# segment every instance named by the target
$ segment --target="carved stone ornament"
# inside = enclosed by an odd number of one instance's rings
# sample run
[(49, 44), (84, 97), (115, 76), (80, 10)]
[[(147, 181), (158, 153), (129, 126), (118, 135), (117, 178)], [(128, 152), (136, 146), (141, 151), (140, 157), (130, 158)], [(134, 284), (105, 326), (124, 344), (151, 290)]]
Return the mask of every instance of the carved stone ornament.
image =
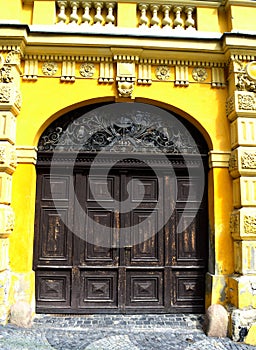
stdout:
[(165, 66), (158, 66), (156, 69), (155, 73), (156, 77), (160, 80), (168, 80), (170, 77), (170, 71), (169, 67)]
[(16, 106), (20, 111), (21, 108), (22, 100), (22, 96), (20, 91), (16, 90), (16, 93), (15, 102), (14, 102)]
[(244, 152), (242, 156), (241, 157), (241, 164), (243, 169), (256, 169), (256, 152)]
[(235, 97), (233, 96), (231, 96), (227, 99), (226, 104), (226, 115), (229, 116), (235, 109)]
[(208, 76), (206, 69), (202, 67), (196, 67), (198, 68), (194, 68), (192, 72), (192, 76), (195, 81), (201, 82), (206, 80)]
[(0, 149), (0, 163), (5, 163), (6, 159), (6, 148), (3, 146), (1, 146)]
[(58, 69), (58, 66), (56, 62), (46, 62), (44, 63), (43, 63), (42, 67), (42, 71), (44, 75), (48, 76), (52, 76), (56, 74)]
[(231, 233), (239, 233), (239, 223), (240, 225), (239, 214), (237, 213), (232, 213), (230, 219), (230, 229)]
[(122, 97), (131, 97), (134, 89), (134, 82), (130, 81), (118, 81), (118, 88), (119, 96)]
[(256, 61), (251, 61), (253, 62), (248, 63), (245, 68), (246, 72), (250, 79), (254, 80), (255, 82), (256, 80)]
[(256, 105), (254, 96), (245, 94), (239, 94), (238, 97), (238, 108), (241, 110), (256, 110)]
[(244, 232), (248, 234), (256, 234), (256, 216), (245, 216), (244, 219)]
[(3, 83), (10, 83), (12, 82), (14, 77), (11, 75), (11, 71), (12, 67), (9, 65), (4, 65), (0, 70), (0, 82)]
[(198, 148), (193, 138), (186, 128), (172, 115), (167, 118), (150, 111), (146, 110), (141, 107), (125, 106), (130, 104), (123, 103), (118, 103), (118, 106), (113, 104), (92, 111), (90, 111), (77, 118), (68, 116), (62, 118), (62, 123), (58, 120), (48, 127), (42, 135), (39, 141), (38, 148), (39, 151), (76, 151), (97, 152), (101, 151), (124, 152), (171, 153), (179, 154), (183, 153), (190, 154), (199, 154)]
[(81, 76), (85, 77), (86, 78), (90, 78), (94, 75), (95, 71), (95, 65), (92, 63), (83, 63), (85, 64), (81, 64), (80, 68), (80, 72)]
[(8, 85), (1, 85), (0, 88), (0, 103), (8, 103), (10, 101), (11, 97), (11, 87)]

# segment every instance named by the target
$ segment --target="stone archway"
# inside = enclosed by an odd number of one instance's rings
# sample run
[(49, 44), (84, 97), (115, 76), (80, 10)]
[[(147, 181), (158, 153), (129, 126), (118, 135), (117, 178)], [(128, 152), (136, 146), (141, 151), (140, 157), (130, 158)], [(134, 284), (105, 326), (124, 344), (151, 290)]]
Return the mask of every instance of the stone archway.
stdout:
[(36, 275), (36, 290), (37, 312), (88, 313), (121, 312), (125, 313), (152, 312), (204, 312), (205, 289), (204, 289), (208, 255), (208, 237), (206, 175), (207, 147), (203, 138), (192, 125), (180, 121), (178, 116), (156, 107), (140, 103), (114, 104), (98, 107), (94, 106), (79, 109), (63, 116), (50, 125), (41, 136), (38, 146), (36, 223), (35, 228), (34, 267)]

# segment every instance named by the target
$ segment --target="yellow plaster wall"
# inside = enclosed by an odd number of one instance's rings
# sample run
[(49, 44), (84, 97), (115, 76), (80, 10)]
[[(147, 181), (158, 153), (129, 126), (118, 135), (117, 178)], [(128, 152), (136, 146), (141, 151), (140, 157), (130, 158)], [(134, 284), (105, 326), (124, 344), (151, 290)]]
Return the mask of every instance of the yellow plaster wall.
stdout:
[[(117, 95), (115, 83), (111, 84), (103, 84), (99, 85), (96, 79), (83, 79), (77, 80), (73, 83), (61, 83), (58, 78), (39, 78), (37, 82), (24, 81), (21, 86), (21, 91), (23, 98), (23, 103), (21, 112), (17, 120), (17, 144), (36, 146), (41, 133), (46, 126), (50, 124), (53, 120), (68, 110), (72, 109), (72, 105), (80, 105), (88, 103), (88, 100), (95, 99), (95, 103), (107, 97), (114, 99)], [(169, 105), (171, 109), (185, 117), (199, 128), (208, 142), (209, 147), (218, 150), (230, 150), (229, 125), (225, 110), (226, 91), (222, 89), (212, 89), (209, 84), (192, 84), (188, 87), (174, 87), (173, 82), (155, 82), (150, 86), (136, 86), (133, 94), (135, 99), (156, 101), (155, 104), (160, 104)]]
[(117, 6), (118, 11), (117, 26), (129, 28), (135, 28), (137, 25), (137, 15), (136, 17), (137, 10), (137, 3), (118, 3)]
[(13, 176), (13, 197), (12, 206), (14, 210), (16, 218), (15, 219), (15, 228), (13, 232), (10, 236), (10, 265), (12, 271), (21, 273), (26, 272), (30, 272), (32, 268), (33, 250), (34, 228), (35, 193), (36, 189), (36, 177), (35, 166), (32, 164), (19, 164)]
[(55, 23), (56, 21), (56, 6), (55, 1), (35, 1), (34, 4), (33, 15), (33, 19), (32, 24), (51, 25)]
[(218, 32), (220, 31), (218, 13), (218, 8), (197, 7), (197, 27), (198, 31), (214, 32)]
[(8, 6), (6, 5), (7, 1), (5, 0), (0, 0), (0, 7), (1, 11), (0, 18), (3, 20), (8, 20), (12, 22), (15, 21), (21, 21), (22, 4), (22, 0), (9, 0), (8, 2)]
[(231, 24), (232, 26), (231, 30), (244, 30), (255, 31), (256, 29), (256, 23), (255, 19), (256, 15), (256, 7), (248, 6), (239, 6), (231, 5), (231, 17), (230, 15), (231, 20)]

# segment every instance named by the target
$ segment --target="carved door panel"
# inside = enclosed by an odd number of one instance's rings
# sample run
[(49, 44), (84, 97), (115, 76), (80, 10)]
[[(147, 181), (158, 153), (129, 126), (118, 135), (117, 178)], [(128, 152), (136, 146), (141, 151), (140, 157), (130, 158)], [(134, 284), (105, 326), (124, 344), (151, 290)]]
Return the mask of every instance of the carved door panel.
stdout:
[(59, 309), (70, 309), (71, 305), (71, 296), (70, 291), (72, 286), (73, 250), (73, 237), (70, 229), (73, 225), (73, 210), (71, 204), (73, 201), (72, 191), (69, 190), (72, 186), (73, 177), (66, 175), (51, 176), (49, 172), (38, 174), (35, 234), (34, 257), (34, 268), (36, 271), (36, 292), (37, 308), (42, 310), (55, 311)]
[(51, 178), (45, 170), (38, 174), (34, 267), (36, 272), (36, 288), (37, 312), (94, 313), (183, 312), (202, 312), (204, 308), (204, 286), (207, 255), (207, 213), (206, 198), (199, 199), (197, 189), (200, 185), (198, 176), (188, 178), (186, 171), (179, 171), (175, 176), (167, 170), (155, 174), (146, 167), (138, 169), (115, 169), (106, 176), (100, 170), (94, 175), (89, 175), (89, 171), (80, 169), (73, 176), (59, 174)]

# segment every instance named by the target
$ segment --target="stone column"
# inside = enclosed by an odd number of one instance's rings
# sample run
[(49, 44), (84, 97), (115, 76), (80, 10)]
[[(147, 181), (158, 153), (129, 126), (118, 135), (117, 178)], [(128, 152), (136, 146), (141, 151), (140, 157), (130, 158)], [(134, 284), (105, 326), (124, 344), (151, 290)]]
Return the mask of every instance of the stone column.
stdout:
[(240, 61), (235, 57), (231, 60), (230, 79), (231, 89), (235, 87), (227, 101), (227, 115), (230, 121), (231, 131), (231, 145), (232, 151), (230, 161), (230, 173), (233, 178), (233, 211), (231, 215), (230, 228), (233, 239), (234, 249), (234, 273), (229, 279), (229, 285), (230, 301), (236, 310), (232, 312), (233, 339), (237, 341), (240, 337), (240, 331), (243, 327), (249, 329), (252, 323), (256, 321), (256, 147), (256, 76), (255, 72), (256, 62)]
[(6, 324), (8, 320), (10, 307), (10, 284), (11, 278), (9, 260), (9, 236), (13, 230), (14, 226), (14, 214), (11, 206), (12, 196), (12, 175), (16, 167), (16, 151), (15, 147), (16, 135), (16, 117), (19, 113), (21, 104), (21, 98), (19, 89), (20, 73), (19, 67), (20, 59), (18, 51), (3, 51), (0, 55), (0, 324)]

